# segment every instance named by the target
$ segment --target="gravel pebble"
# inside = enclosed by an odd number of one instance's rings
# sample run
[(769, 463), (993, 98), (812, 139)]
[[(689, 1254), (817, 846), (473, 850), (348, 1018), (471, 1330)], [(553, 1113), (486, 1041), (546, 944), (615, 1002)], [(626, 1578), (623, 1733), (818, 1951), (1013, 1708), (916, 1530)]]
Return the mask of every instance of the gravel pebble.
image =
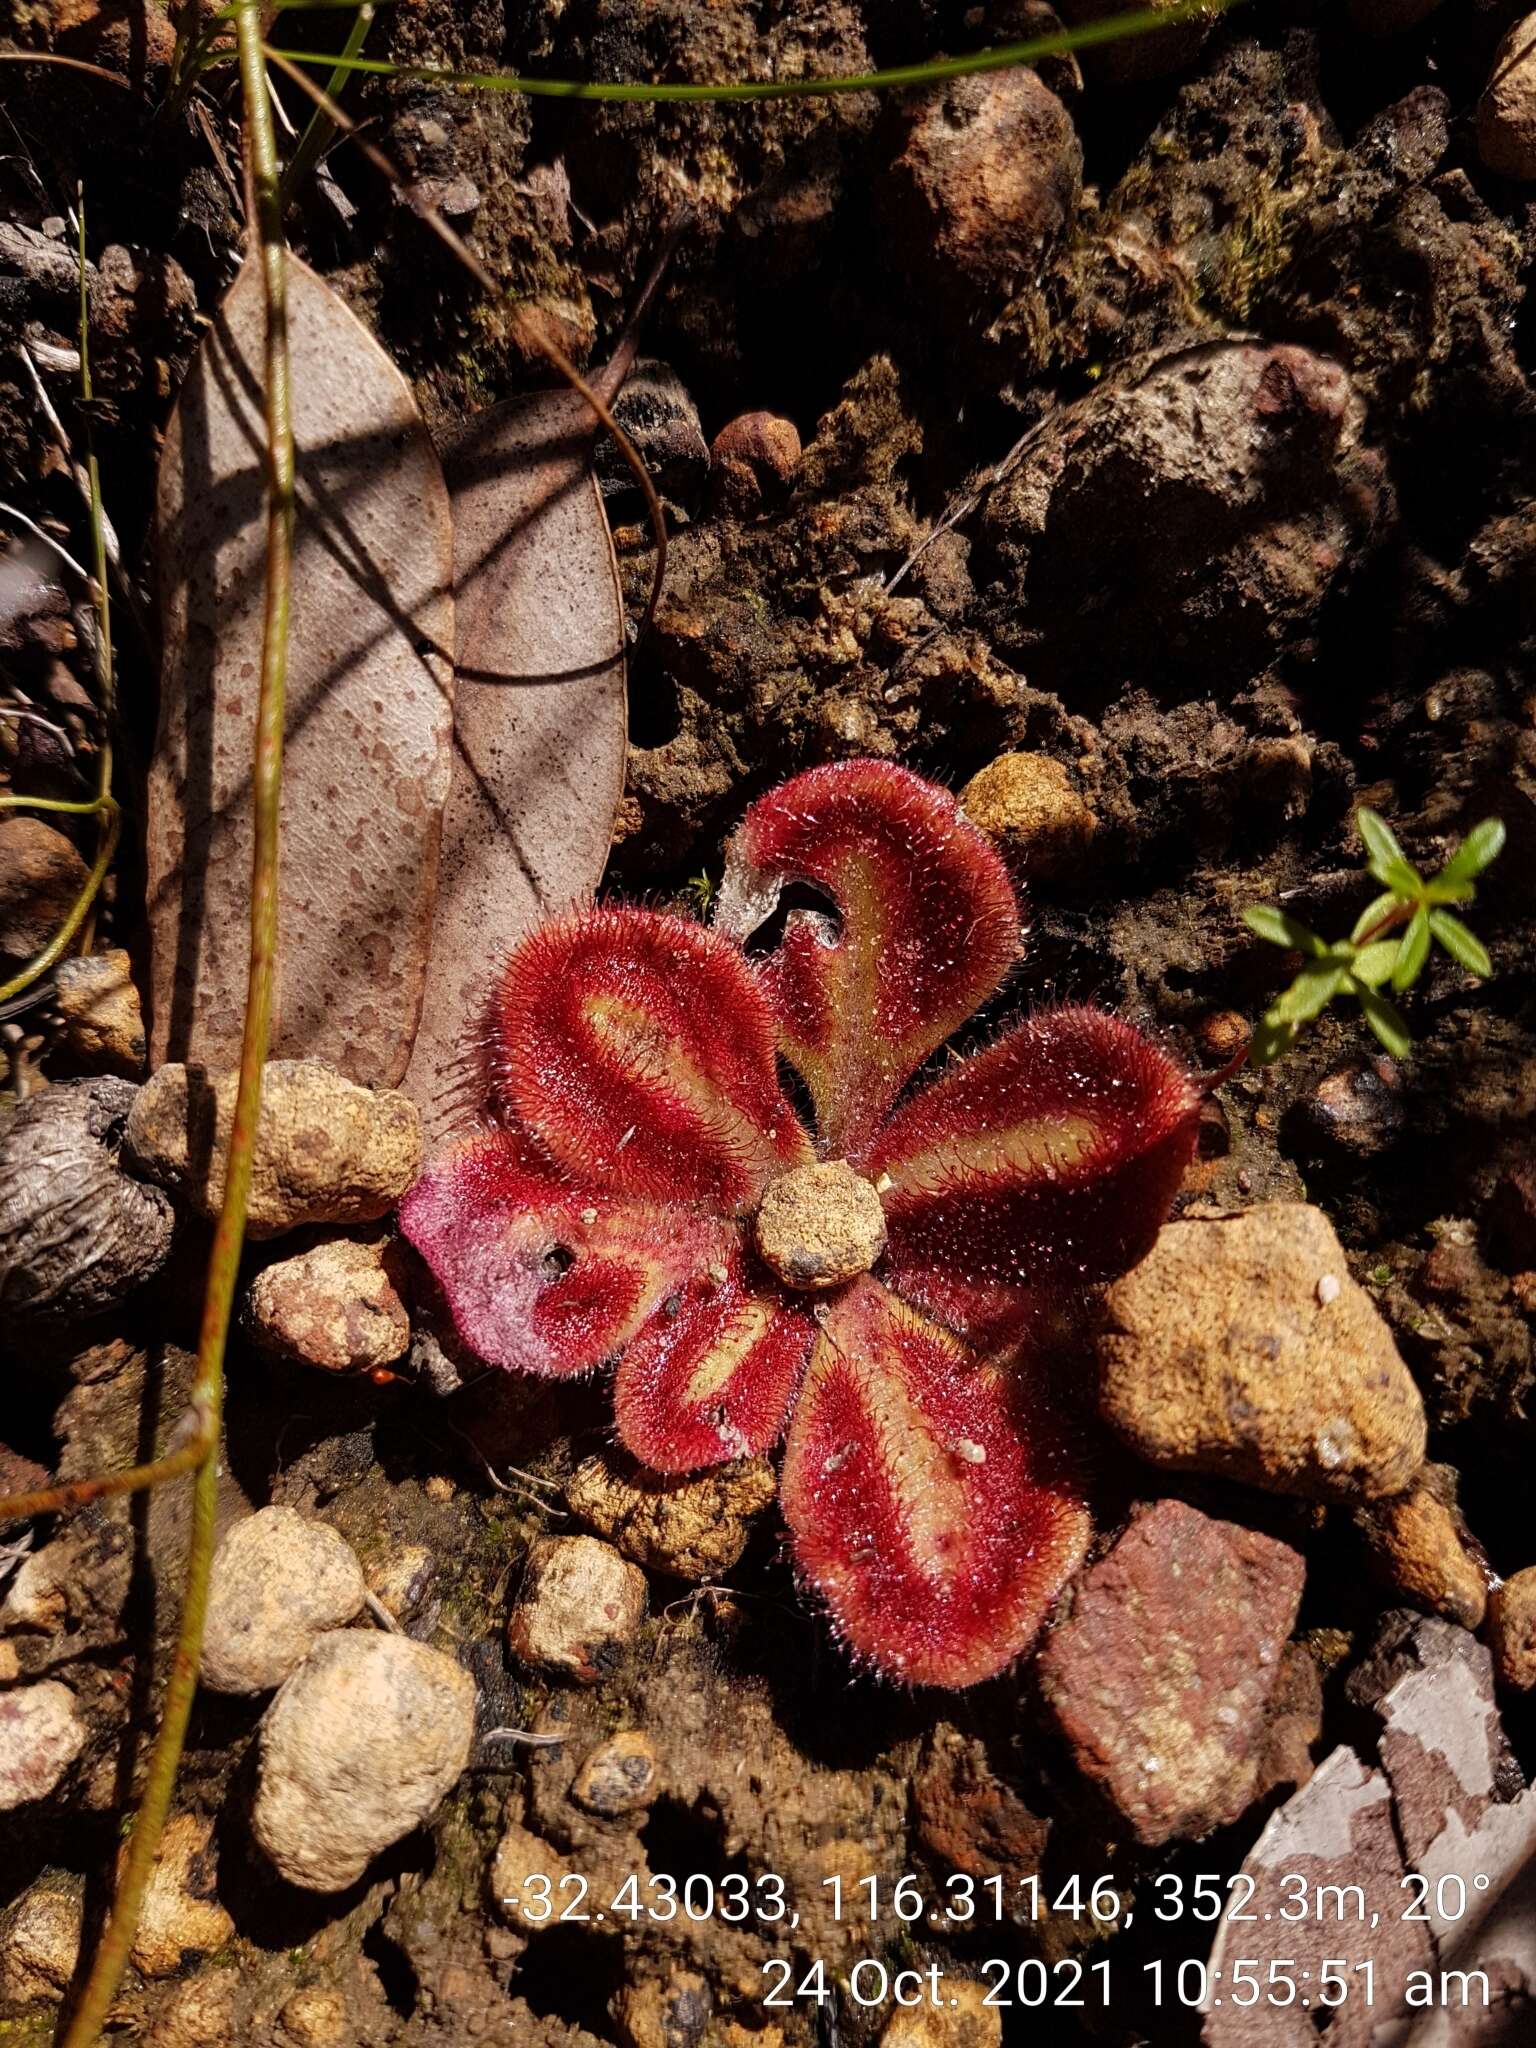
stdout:
[(511, 1650), (528, 1665), (593, 1685), (614, 1666), (643, 1623), (648, 1602), (644, 1574), (608, 1544), (588, 1536), (542, 1538), (531, 1550), (524, 1589), (510, 1617), (508, 1634)]
[(1356, 1518), (1378, 1572), (1412, 1603), (1472, 1631), (1481, 1627), (1488, 1600), (1483, 1573), (1464, 1547), (1456, 1518), (1435, 1486), (1436, 1467), (1426, 1466), (1424, 1477), (1412, 1489), (1359, 1510)]
[(285, 2041), (291, 2041), (295, 2048), (341, 2048), (353, 2037), (346, 2000), (339, 1991), (318, 1984), (300, 1988), (285, 2001), (278, 2016)]
[[(269, 1238), (304, 1224), (352, 1224), (376, 1220), (389, 1212), (415, 1179), (421, 1160), (421, 1124), (414, 1104), (398, 1090), (360, 1088), (320, 1061), (275, 1061), (265, 1067), (247, 1233), (254, 1239)], [(216, 1074), (178, 1064), (162, 1066), (139, 1091), (128, 1119), (126, 1146), (135, 1168), (211, 1221), (219, 1211), (237, 1078), (233, 1071)]]
[(708, 1981), (694, 1970), (676, 1969), (664, 1980), (650, 1978), (624, 1985), (614, 1999), (612, 2010), (621, 2048), (698, 2048), (713, 2011), (713, 1997)]
[(252, 1281), (245, 1301), (244, 1324), (256, 1346), (274, 1357), (339, 1373), (387, 1367), (403, 1355), (411, 1340), (410, 1316), (396, 1284), (397, 1256), (390, 1240), (328, 1239), (266, 1266)]
[[(173, 1975), (192, 1954), (211, 1954), (222, 1948), (234, 1933), (234, 1921), (215, 1896), (216, 1865), (211, 1818), (185, 1812), (171, 1817), (163, 1830), (157, 1860), (150, 1876), (131, 1953), (133, 1966), (148, 1977)], [(129, 1850), (125, 1842), (119, 1857), (120, 1868)]]
[[(642, 457), (665, 503), (687, 511), (696, 503), (707, 481), (710, 458), (697, 407), (678, 374), (664, 362), (644, 358), (636, 363), (613, 405), (614, 415)], [(606, 436), (599, 445), (595, 460), (595, 472), (606, 499), (622, 503), (636, 492), (633, 475), (616, 445)]]
[(652, 1804), (659, 1790), (660, 1768), (655, 1746), (643, 1731), (631, 1730), (619, 1733), (591, 1750), (578, 1768), (571, 1787), (571, 1799), (588, 1811), (607, 1818), (642, 1810)]
[(252, 1814), (255, 1839), (287, 1882), (317, 1892), (342, 1891), (363, 1874), (373, 1857), (431, 1816), (467, 1766), (474, 1736), (477, 1691), (470, 1675), (451, 1658), (399, 1634), (340, 1631), (321, 1637), (269, 1706), (260, 1724), (258, 1785)]
[(10, 964), (27, 960), (41, 950), (54, 935), (80, 893), (89, 873), (85, 862), (68, 837), (36, 818), (14, 811), (0, 816), (0, 953)]
[(970, 779), (960, 793), (960, 806), (973, 823), (1019, 865), (1026, 878), (1066, 875), (1081, 865), (1097, 829), (1097, 817), (1076, 790), (1063, 764), (1046, 755), (1017, 752), (1000, 755)]
[(1021, 68), (955, 79), (908, 103), (902, 147), (891, 167), (883, 204), (898, 257), (963, 316), (1004, 303), (1011, 294), (1037, 279), (1042, 261), (1065, 234), (1079, 200), (1083, 165), (1082, 150), (1068, 110), (1033, 69)]
[(85, 1744), (86, 1731), (78, 1715), (73, 1693), (60, 1682), (49, 1680), (0, 1692), (0, 1812), (45, 1798), (56, 1787)]
[(774, 1179), (763, 1193), (753, 1225), (754, 1243), (761, 1258), (785, 1285), (805, 1291), (825, 1291), (871, 1269), (885, 1250), (886, 1228), (882, 1203), (873, 1185), (842, 1159), (796, 1167)]
[(752, 411), (736, 417), (720, 430), (711, 446), (711, 495), (719, 508), (737, 517), (748, 517), (784, 496), (800, 460), (802, 448), (798, 430), (790, 419), (765, 411)]
[(63, 1019), (59, 1047), (75, 1070), (111, 1073), (135, 1080), (142, 1073), (146, 1055), (146, 1041), (140, 997), (132, 975), (130, 957), (125, 950), (113, 949), (66, 959), (55, 970), (55, 1006)]
[(326, 1524), (309, 1520), (287, 1506), (270, 1506), (237, 1523), (221, 1541), (212, 1566), (201, 1680), (214, 1691), (250, 1695), (278, 1687), (299, 1667), (316, 1638), (353, 1620), (364, 1604), (365, 1583), (361, 1565), (348, 1543)]
[(84, 1914), (83, 1886), (79, 1878), (51, 1872), (21, 1894), (0, 1920), (0, 2002), (9, 2008), (58, 2003), (75, 1975), (81, 1952)]
[(1515, 1573), (1498, 1588), (1493, 1597), (1491, 1619), (1491, 1645), (1499, 1678), (1504, 1684), (1519, 1690), (1536, 1690), (1536, 1565)]
[(1164, 1228), (1147, 1260), (1107, 1291), (1099, 1340), (1100, 1413), (1141, 1456), (1162, 1467), (1220, 1473), (1268, 1490), (1317, 1499), (1372, 1499), (1404, 1492), (1423, 1463), (1427, 1427), (1421, 1397), (1370, 1297), (1350, 1278), (1343, 1249), (1323, 1212), (1304, 1203), (1271, 1202), (1234, 1217), (1174, 1223)]
[(1476, 109), (1475, 126), (1478, 151), (1485, 166), (1498, 175), (1522, 181), (1536, 179), (1536, 13), (1526, 15), (1509, 30), (1497, 50), (1488, 82)]
[(740, 1560), (755, 1520), (772, 1502), (778, 1489), (773, 1469), (766, 1459), (749, 1459), (678, 1478), (651, 1473), (613, 1454), (600, 1452), (582, 1462), (566, 1487), (569, 1507), (637, 1563), (697, 1583), (718, 1577)]
[(1348, 1159), (1366, 1160), (1380, 1155), (1397, 1141), (1405, 1122), (1401, 1081), (1394, 1063), (1384, 1056), (1344, 1063), (1324, 1076), (1296, 1107), (1307, 1136), (1316, 1140), (1321, 1151)]

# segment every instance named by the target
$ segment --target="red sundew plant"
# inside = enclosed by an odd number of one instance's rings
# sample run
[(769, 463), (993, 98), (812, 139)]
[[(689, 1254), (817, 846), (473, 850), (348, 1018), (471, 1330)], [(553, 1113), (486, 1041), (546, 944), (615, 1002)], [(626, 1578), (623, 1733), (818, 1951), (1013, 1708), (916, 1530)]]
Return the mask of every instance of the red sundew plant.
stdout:
[[(1150, 1247), (1193, 1150), (1199, 1090), (1163, 1051), (1117, 1017), (1078, 1006), (1043, 1010), (903, 1100), (910, 1077), (1002, 986), (1022, 947), (1018, 902), (1003, 863), (946, 792), (893, 765), (861, 759), (802, 773), (753, 805), (730, 846), (713, 929), (643, 909), (590, 909), (535, 930), (506, 964), (487, 1007), (487, 1094), (495, 1122), (429, 1168), (401, 1206), (402, 1228), (436, 1273), (463, 1340), (491, 1364), (556, 1378), (587, 1374), (614, 1359), (617, 1434), (644, 1466), (676, 1475), (785, 1444), (780, 1495), (797, 1565), (854, 1653), (895, 1678), (958, 1687), (990, 1677), (1028, 1646), (1084, 1550), (1090, 1527), (1079, 1475), (1041, 1371), (1062, 1299), (1130, 1268)], [(813, 885), (837, 911), (789, 910), (778, 949), (754, 963), (740, 949), (794, 883)], [(800, 1076), (815, 1115), (807, 1130), (780, 1081), (780, 1057)]]

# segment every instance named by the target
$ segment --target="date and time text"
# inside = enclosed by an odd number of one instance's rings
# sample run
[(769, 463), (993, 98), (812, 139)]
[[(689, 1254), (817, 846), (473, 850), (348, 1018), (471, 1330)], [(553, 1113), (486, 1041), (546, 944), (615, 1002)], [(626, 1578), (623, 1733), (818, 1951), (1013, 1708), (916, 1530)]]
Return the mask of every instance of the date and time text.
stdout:
[[(1415, 1970), (1387, 1981), (1372, 1953), (1371, 1933), (1390, 1919), (1456, 1922), (1490, 1884), (1486, 1876), (1442, 1877), (1437, 1886), (1410, 1872), (1391, 1901), (1371, 1902), (1361, 1885), (1316, 1884), (1299, 1872), (1278, 1879), (1278, 1904), (1260, 1912), (1250, 1876), (1161, 1874), (1133, 1905), (1109, 1877), (1072, 1877), (1053, 1890), (1037, 1879), (977, 1878), (958, 1873), (939, 1883), (914, 1876), (822, 1879), (818, 1921), (869, 1928), (871, 1953), (831, 1964), (804, 1953), (801, 1910), (784, 1879), (772, 1873), (675, 1876), (635, 1873), (604, 1895), (579, 1874), (530, 1872), (504, 1891), (503, 1904), (525, 1929), (585, 1922), (620, 1927), (715, 1919), (783, 1937), (783, 1951), (763, 1961), (762, 2005), (767, 2009), (832, 2004), (842, 1997), (861, 2009), (958, 2005), (952, 1978), (966, 1980), (966, 1998), (988, 2007), (1112, 2009), (1125, 1987), (1122, 1966), (1110, 1957), (983, 1958), (958, 1966), (901, 1960), (890, 1938), (904, 1931), (940, 1936), (1061, 1917), (1095, 1922), (1106, 1932), (1130, 1929), (1139, 1913), (1166, 1924), (1227, 1921), (1229, 1954), (1220, 1966), (1192, 1957), (1136, 1963), (1138, 2001), (1194, 2009), (1277, 2007), (1326, 2010), (1352, 2003), (1406, 2010), (1485, 2008), (1494, 1994), (1480, 1970)], [(1310, 1939), (1305, 1957), (1243, 1960), (1232, 1945), (1233, 1930), (1273, 1922), (1340, 1928), (1339, 1955), (1318, 1957)]]

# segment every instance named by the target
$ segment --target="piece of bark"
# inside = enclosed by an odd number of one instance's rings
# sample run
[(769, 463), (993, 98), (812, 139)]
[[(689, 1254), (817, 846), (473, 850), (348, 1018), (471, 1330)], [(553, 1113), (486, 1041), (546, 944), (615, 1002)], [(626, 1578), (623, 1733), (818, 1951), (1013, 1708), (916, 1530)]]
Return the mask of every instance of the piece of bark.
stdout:
[[(453, 759), (426, 996), (405, 1086), (422, 1111), (430, 1135), (450, 1123), (463, 1093), (487, 987), (512, 945), (535, 921), (587, 899), (601, 877), (623, 784), (626, 737), (623, 607), (611, 538), (593, 470), (594, 417), (578, 393), (545, 391), (495, 407), (472, 421), (445, 455), (453, 506), (458, 644)], [(611, 398), (628, 367), (628, 351), (595, 381)]]
[[(288, 306), (298, 498), (293, 569), (282, 817), (279, 957), (271, 1056), (323, 1058), (358, 1082), (391, 1085), (403, 1075), (421, 1008), (450, 760), (453, 625), (451, 513), (439, 463), (404, 378), (339, 298), (299, 260), (288, 258)], [(251, 774), (260, 669), (265, 551), (261, 394), (265, 315), (259, 268), (249, 259), (218, 310), (182, 390), (167, 436), (158, 479), (159, 572), (165, 647), (160, 725), (148, 789), (147, 865), (151, 946), (151, 1058), (229, 1067), (238, 1060), (246, 985), (252, 837)]]
[[(1210, 1955), (1211, 1987), (1201, 2038), (1206, 2048), (1303, 2048), (1318, 2041), (1312, 2012), (1322, 2010), (1323, 1965), (1330, 1961), (1374, 1964), (1374, 2003), (1368, 2004), (1359, 1973), (1348, 1976), (1351, 1996), (1334, 2012), (1327, 2034), (1332, 2048), (1366, 2043), (1410, 1970), (1428, 1968), (1433, 1957), (1427, 1929), (1422, 1923), (1401, 1919), (1408, 1895), (1401, 1887), (1406, 1872), (1394, 1825), (1392, 1790), (1384, 1773), (1369, 1768), (1348, 1747), (1334, 1750), (1303, 1788), (1272, 1816), (1242, 1867), (1254, 1888), (1234, 1887)], [(1308, 2003), (1246, 2005), (1236, 1963), (1253, 1964), (1266, 1985), (1271, 1964), (1297, 1981)], [(1359, 1885), (1379, 1922), (1342, 1925), (1313, 1909), (1317, 1886)], [(1301, 1887), (1306, 1886), (1307, 1910), (1297, 1918)]]
[[(1274, 1814), (1242, 1867), (1253, 1888), (1235, 1889), (1210, 1957), (1211, 1978), (1202, 2036), (1206, 2048), (1302, 2048), (1316, 2039), (1325, 1961), (1339, 1963), (1350, 1993), (1326, 2024), (1329, 2048), (1447, 2048), (1466, 2039), (1502, 2048), (1528, 2039), (1530, 1997), (1536, 1985), (1536, 1788), (1525, 1787), (1496, 1711), (1490, 1653), (1470, 1634), (1439, 1619), (1391, 1617), (1381, 1642), (1351, 1678), (1347, 1696), (1379, 1723), (1379, 1768), (1372, 1769), (1350, 1748), (1335, 1749), (1306, 1786)], [(1293, 2005), (1245, 2007), (1233, 1997), (1235, 1963), (1256, 1963), (1263, 1978), (1270, 1962), (1299, 1989)], [(1354, 1894), (1320, 1897), (1317, 1887), (1358, 1887), (1365, 1918), (1359, 1917)], [(1468, 1972), (1466, 2004), (1457, 1978)]]

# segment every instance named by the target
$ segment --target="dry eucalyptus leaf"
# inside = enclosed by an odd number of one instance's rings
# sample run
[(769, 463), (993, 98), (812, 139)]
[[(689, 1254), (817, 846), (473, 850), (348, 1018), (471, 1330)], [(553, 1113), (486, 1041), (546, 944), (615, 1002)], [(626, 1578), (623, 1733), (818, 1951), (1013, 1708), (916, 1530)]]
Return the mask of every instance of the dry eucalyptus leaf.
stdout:
[[(453, 632), (451, 517), (440, 466), (405, 380), (341, 300), (297, 258), (288, 258), (288, 299), (298, 504), (293, 571), (283, 796), (279, 952), (271, 1057), (325, 1059), (358, 1083), (394, 1084), (407, 1064), (425, 983), (442, 814), (449, 787)], [(218, 310), (179, 397), (160, 464), (157, 505), (164, 658), (160, 724), (148, 788), (147, 856), (152, 965), (151, 1062), (190, 1061), (225, 1069), (238, 1061), (246, 986), (252, 838), (251, 770), (260, 667), (265, 550), (261, 393), (265, 314), (259, 269), (249, 259)]]
[[(592, 468), (593, 416), (577, 393), (542, 392), (495, 407), (473, 421), (445, 457), (453, 502), (458, 643), (452, 782), (447, 806), (428, 983), (418, 1036), (404, 1084), (433, 1128), (449, 1121), (490, 975), (531, 922), (589, 897), (602, 873), (623, 782), (626, 735), (623, 610), (611, 539)], [(623, 371), (615, 368), (600, 383), (615, 386)]]

